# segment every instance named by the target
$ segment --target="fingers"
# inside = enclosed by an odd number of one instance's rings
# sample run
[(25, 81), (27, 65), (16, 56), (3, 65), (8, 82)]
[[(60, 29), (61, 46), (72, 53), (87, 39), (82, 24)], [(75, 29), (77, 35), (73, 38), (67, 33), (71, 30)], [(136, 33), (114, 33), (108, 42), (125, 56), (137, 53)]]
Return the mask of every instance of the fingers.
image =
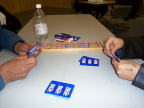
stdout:
[(43, 45), (42, 41), (41, 43), (40, 41), (39, 47), (41, 48)]
[(20, 79), (24, 79), (28, 76), (27, 75), (31, 69), (35, 67), (37, 64), (36, 58), (35, 57), (31, 57), (29, 58), (21, 59), (23, 63), (22, 62), (23, 65), (21, 67), (21, 71), (19, 73), (18, 72), (16, 76), (18, 76), (16, 77)]
[[(37, 43), (38, 42), (30, 42), (28, 43), (21, 43), (17, 45), (19, 45), (17, 49), (18, 49), (17, 52), (18, 55), (20, 56), (24, 56), (28, 54), (29, 50), (33, 48)], [(39, 46), (38, 46), (36, 51), (35, 54), (37, 56), (42, 52), (41, 49), (41, 48), (43, 44), (44, 43), (40, 42)]]
[(113, 57), (109, 49), (109, 47), (104, 47), (104, 53), (109, 56), (112, 57)]
[[(43, 45), (43, 43), (41, 41), (40, 43), (36, 50), (35, 55), (37, 56), (42, 52), (41, 48)], [(32, 43), (28, 43), (32, 45), (33, 48), (37, 43), (35, 42), (30, 42)]]
[(113, 37), (110, 37), (105, 40), (104, 51), (105, 54), (111, 57), (113, 57), (110, 51), (114, 46), (112, 41)]
[(41, 49), (37, 49), (34, 55), (37, 57), (42, 51)]
[(37, 56), (42, 52), (41, 48), (43, 44), (41, 41), (34, 54), (34, 56), (38, 57)]
[(27, 57), (27, 55), (23, 55), (25, 56), (22, 56), (14, 58), (15, 59), (26, 59)]
[(29, 58), (26, 57), (28, 56), (20, 56), (22, 57), (18, 57), (14, 59), (22, 60), (18, 62), (21, 63), (24, 67), (25, 65), (26, 69), (22, 71), (28, 70), (27, 69), (35, 67), (37, 64), (36, 58), (37, 57), (33, 56)]
[(18, 80), (23, 79), (25, 79), (30, 71), (31, 69), (28, 70), (22, 73), (20, 73), (15, 76)]
[[(114, 67), (118, 66), (119, 62), (113, 57), (112, 58), (112, 63)], [(121, 62), (121, 61), (120, 60), (120, 62)]]
[(124, 43), (122, 39), (114, 37), (110, 37), (106, 39), (105, 42), (104, 49), (104, 53), (111, 57), (113, 57), (111, 53), (112, 53), (116, 54), (114, 53), (119, 49), (123, 47)]
[(137, 74), (139, 69), (140, 69), (140, 65), (134, 62), (130, 61), (125, 61), (121, 60), (120, 62), (115, 61), (117, 60), (112, 59), (112, 63), (115, 69), (117, 74), (120, 78), (132, 81), (134, 80)]
[(7, 81), (7, 83), (10, 82), (17, 80), (25, 79), (30, 71), (30, 69), (22, 73), (16, 74), (12, 76), (11, 75), (11, 79)]
[(31, 65), (29, 64), (33, 65), (31, 64), (36, 65), (37, 63), (36, 58), (33, 56), (32, 57), (25, 59), (25, 64), (27, 65)]
[(32, 48), (32, 46), (26, 43), (22, 43), (18, 42), (20, 43), (16, 44), (15, 48), (15, 52), (20, 56), (22, 56), (27, 55), (28, 51)]
[(37, 64), (36, 58), (34, 57), (29, 57), (31, 58), (26, 58), (24, 63), (25, 63), (22, 68), (22, 72), (17, 74), (16, 77), (19, 79), (25, 79), (32, 68), (34, 68)]
[(8, 82), (14, 81), (20, 79), (26, 78), (27, 75), (31, 69), (37, 65), (36, 57), (35, 56), (28, 58), (26, 57), (28, 56), (21, 56), (23, 57), (18, 57), (6, 62), (7, 63), (2, 64), (0, 67), (2, 70), (1, 75), (3, 78), (6, 85)]
[(114, 45), (112, 49), (111, 47), (111, 51), (114, 55), (115, 53), (119, 48), (118, 44), (117, 46), (116, 44), (115, 47)]

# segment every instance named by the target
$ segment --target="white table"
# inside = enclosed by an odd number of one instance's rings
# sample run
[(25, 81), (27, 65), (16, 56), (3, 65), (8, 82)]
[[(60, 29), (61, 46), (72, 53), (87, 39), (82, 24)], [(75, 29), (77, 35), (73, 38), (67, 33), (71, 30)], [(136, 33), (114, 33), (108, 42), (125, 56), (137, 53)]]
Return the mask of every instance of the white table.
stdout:
[[(0, 92), (0, 108), (144, 108), (144, 91), (138, 88), (131, 85), (131, 81), (124, 80), (118, 77), (115, 72), (111, 64), (110, 58), (104, 55), (102, 51), (95, 51), (93, 52), (69, 52), (47, 53), (42, 53), (37, 57), (38, 65), (30, 71), (26, 79), (13, 82), (7, 84), (4, 90)], [(110, 32), (93, 17), (90, 15), (47, 15), (49, 29), (49, 33), (48, 42), (54, 42), (54, 34), (62, 32), (81, 37), (80, 41), (102, 41), (106, 38), (110, 36), (115, 36)], [(51, 80), (54, 80), (72, 84), (76, 85), (75, 86), (74, 90), (70, 99), (68, 100), (43, 93), (49, 84)], [(32, 24), (32, 19), (19, 33), (20, 36), (27, 41), (35, 41), (34, 34)], [(98, 67), (80, 66), (79, 59), (83, 56), (87, 56), (96, 58), (100, 60), (100, 66)], [(1, 58), (0, 63), (1, 64), (17, 56), (8, 51), (4, 50), (0, 53)], [(132, 60), (141, 64), (143, 60)]]

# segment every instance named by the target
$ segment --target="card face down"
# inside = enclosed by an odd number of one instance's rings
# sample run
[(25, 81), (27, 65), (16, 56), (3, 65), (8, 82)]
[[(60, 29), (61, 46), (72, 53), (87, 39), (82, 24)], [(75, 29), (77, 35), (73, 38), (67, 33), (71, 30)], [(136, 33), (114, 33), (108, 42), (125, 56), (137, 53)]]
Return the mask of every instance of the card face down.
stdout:
[(63, 97), (68, 98), (70, 98), (72, 93), (75, 86), (76, 85), (61, 82), (52, 80), (45, 91), (45, 93), (51, 94), (54, 95)]

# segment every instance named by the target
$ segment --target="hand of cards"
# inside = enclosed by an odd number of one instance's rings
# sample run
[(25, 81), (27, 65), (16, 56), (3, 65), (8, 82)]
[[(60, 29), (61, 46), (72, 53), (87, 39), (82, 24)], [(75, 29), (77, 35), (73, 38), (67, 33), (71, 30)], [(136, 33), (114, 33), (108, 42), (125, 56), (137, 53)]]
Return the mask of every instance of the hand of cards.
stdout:
[(114, 58), (119, 62), (120, 62), (118, 57), (110, 51)]
[(28, 58), (34, 55), (35, 52), (40, 43), (42, 39), (42, 37), (41, 37), (38, 43), (30, 50), (29, 50), (28, 54)]

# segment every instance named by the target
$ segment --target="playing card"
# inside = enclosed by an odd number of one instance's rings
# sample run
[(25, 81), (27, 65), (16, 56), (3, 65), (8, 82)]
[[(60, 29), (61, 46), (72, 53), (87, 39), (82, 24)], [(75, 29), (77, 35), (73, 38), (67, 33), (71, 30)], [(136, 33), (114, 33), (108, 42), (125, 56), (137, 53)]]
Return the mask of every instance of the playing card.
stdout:
[(117, 56), (110, 51), (114, 58), (119, 62), (120, 62)]

